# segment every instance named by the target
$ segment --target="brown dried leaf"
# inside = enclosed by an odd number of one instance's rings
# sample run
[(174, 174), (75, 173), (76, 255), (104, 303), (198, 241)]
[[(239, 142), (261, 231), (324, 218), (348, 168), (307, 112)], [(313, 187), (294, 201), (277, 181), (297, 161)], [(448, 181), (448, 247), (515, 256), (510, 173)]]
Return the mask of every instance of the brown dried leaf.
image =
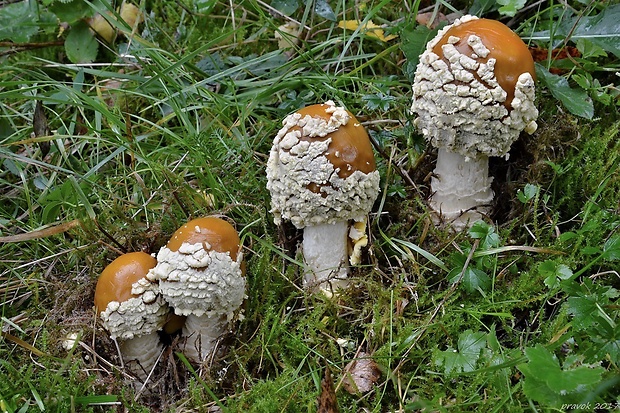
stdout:
[(321, 382), (321, 392), (318, 399), (318, 406), (317, 413), (339, 413), (336, 395), (332, 378), (330, 370), (326, 368), (324, 377)]
[(446, 16), (441, 13), (437, 13), (435, 19), (431, 22), (434, 12), (428, 12), (426, 13), (419, 13), (416, 17), (416, 21), (418, 24), (427, 26), (432, 29), (436, 28), (441, 22), (448, 20)]
[(342, 380), (342, 387), (351, 394), (355, 394), (366, 393), (373, 389), (374, 386), (379, 379), (381, 374), (380, 370), (376, 362), (370, 358), (370, 355), (364, 352), (359, 352), (356, 358), (347, 365), (344, 370), (344, 376)]

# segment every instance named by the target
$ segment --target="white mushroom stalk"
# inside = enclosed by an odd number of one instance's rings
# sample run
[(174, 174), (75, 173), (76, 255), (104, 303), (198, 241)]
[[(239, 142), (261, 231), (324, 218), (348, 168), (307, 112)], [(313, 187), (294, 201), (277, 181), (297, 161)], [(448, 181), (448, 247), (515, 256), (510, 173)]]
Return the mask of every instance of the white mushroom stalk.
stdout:
[[(279, 225), (282, 220), (290, 220), (296, 228), (303, 229), (304, 287), (312, 291), (320, 289), (330, 294), (348, 285), (348, 265), (360, 263), (360, 248), (368, 243), (365, 231), (367, 216), (379, 192), (379, 179), (369, 139), (362, 125), (346, 110), (330, 101), (323, 104), (306, 107), (286, 117), (280, 130), (274, 140), (266, 170), (274, 222)], [(350, 251), (349, 244), (355, 246)]]
[(143, 277), (155, 263), (155, 259), (146, 253), (139, 252), (126, 254), (116, 259), (104, 270), (99, 278), (95, 294), (95, 304), (104, 327), (109, 333), (111, 338), (119, 343), (119, 348), (125, 365), (144, 382), (155, 366), (158, 358), (163, 349), (157, 331), (162, 328), (170, 309), (159, 293), (157, 286)]
[[(217, 218), (207, 217), (191, 221), (179, 229), (165, 247), (161, 248), (157, 256), (158, 264), (148, 273), (147, 278), (158, 281), (161, 294), (178, 315), (187, 316), (181, 333), (184, 338), (183, 353), (192, 363), (201, 364), (211, 355), (219, 339), (226, 331), (227, 327), (236, 314), (245, 297), (245, 280), (242, 264), (243, 257), (240, 250), (239, 239), (233, 227), (226, 222)], [(209, 225), (213, 223), (217, 226), (224, 227), (228, 233), (220, 233), (218, 229)], [(234, 239), (223, 242), (217, 237), (230, 237)], [(223, 244), (232, 245), (232, 250)], [(227, 252), (217, 251), (223, 249)]]
[(414, 123), (431, 144), (439, 149), (436, 168), (431, 183), (432, 195), (430, 204), (441, 219), (458, 231), (487, 215), (493, 199), (492, 178), (488, 176), (488, 156), (507, 156), (511, 145), (523, 130), (530, 134), (535, 131), (538, 112), (534, 104), (535, 93), (534, 64), (527, 48), (517, 35), (501, 23), (472, 16), (465, 16), (441, 30), (428, 44), (417, 67), (414, 80), (412, 112), (418, 115)]

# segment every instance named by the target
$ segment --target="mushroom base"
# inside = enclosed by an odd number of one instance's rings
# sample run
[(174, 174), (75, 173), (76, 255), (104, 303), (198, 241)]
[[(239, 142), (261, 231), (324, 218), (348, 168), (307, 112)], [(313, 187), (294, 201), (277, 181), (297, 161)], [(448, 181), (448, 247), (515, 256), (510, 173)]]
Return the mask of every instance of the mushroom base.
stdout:
[(314, 291), (319, 289), (330, 295), (338, 290), (348, 286), (348, 236), (349, 226), (347, 221), (338, 221), (332, 224), (322, 224), (304, 227), (302, 248), (305, 265), (304, 282), (304, 288)]
[(163, 349), (163, 345), (160, 341), (159, 336), (156, 332), (136, 337), (119, 342), (119, 346), (125, 366), (139, 378), (144, 383), (155, 367), (159, 356)]
[(458, 231), (470, 226), (475, 222), (484, 218), (490, 211), (490, 205), (493, 199), (493, 192), (491, 188), (492, 177), (488, 176), (488, 157), (480, 155), (474, 158), (468, 158), (458, 153), (443, 149), (439, 149), (434, 176), (431, 181), (431, 188), (433, 193), (430, 200), (430, 205), (436, 213), (438, 224), (445, 224)]
[(200, 316), (192, 315), (188, 315), (182, 330), (182, 336), (185, 338), (181, 344), (181, 350), (190, 362), (197, 364), (202, 364), (211, 354), (214, 350), (218, 339), (226, 332), (227, 320), (227, 315), (220, 316), (218, 315), (210, 316), (206, 315)]

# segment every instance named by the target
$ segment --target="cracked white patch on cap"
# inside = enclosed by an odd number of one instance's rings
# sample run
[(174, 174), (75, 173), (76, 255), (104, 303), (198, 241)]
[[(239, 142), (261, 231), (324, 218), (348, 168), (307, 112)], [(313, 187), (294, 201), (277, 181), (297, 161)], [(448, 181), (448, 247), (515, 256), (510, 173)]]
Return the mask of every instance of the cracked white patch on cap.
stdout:
[[(452, 35), (441, 48), (447, 63), (432, 51), (451, 28), (472, 20), (477, 20), (476, 16), (464, 16), (452, 25), (444, 27), (428, 44), (416, 69), (413, 91), (412, 113), (418, 114), (414, 123), (433, 146), (455, 152), (470, 158), (480, 155), (493, 156), (503, 156), (507, 154), (513, 141), (517, 139), (522, 130), (531, 133), (536, 130), (536, 121), (539, 112), (534, 105), (534, 81), (531, 75), (527, 72), (520, 75), (516, 85), (510, 111), (503, 105), (508, 95), (498, 83), (494, 71), (496, 60), (490, 57), (486, 63), (478, 61), (459, 52), (453, 45), (461, 39)], [(467, 42), (477, 56), (484, 58), (489, 55), (489, 50), (478, 36), (470, 35)]]
[[(150, 334), (161, 329), (166, 319), (169, 308), (162, 296), (156, 293), (152, 286), (147, 288), (144, 294), (137, 297), (133, 297), (123, 302), (111, 301), (106, 308), (100, 315), (103, 325), (108, 331), (112, 339), (126, 340), (145, 335)], [(133, 284), (134, 287), (143, 280)], [(141, 284), (152, 284), (147, 281)], [(136, 287), (138, 290), (143, 287)], [(131, 289), (133, 294), (134, 288)]]
[[(371, 209), (379, 191), (379, 171), (374, 171), (367, 174), (357, 170), (344, 179), (338, 176), (339, 170), (333, 166), (325, 154), (332, 139), (312, 141), (301, 140), (301, 136), (316, 137), (324, 137), (346, 124), (351, 118), (344, 108), (336, 106), (333, 101), (328, 101), (326, 112), (331, 114), (329, 121), (319, 117), (303, 116), (296, 112), (283, 119), (283, 126), (275, 137), (266, 168), (267, 180), (267, 187), (271, 195), (271, 211), (274, 216), (274, 221), (277, 225), (283, 220), (289, 220), (298, 228), (320, 224), (331, 224), (338, 221), (349, 220), (362, 221)], [(308, 188), (311, 184), (319, 187), (320, 191), (315, 192)], [(301, 129), (290, 130), (297, 127)]]
[(226, 315), (230, 319), (241, 305), (245, 296), (245, 278), (241, 270), (242, 254), (237, 254), (237, 260), (233, 261), (229, 253), (205, 250), (203, 243), (192, 244), (183, 242), (178, 251), (173, 251), (165, 247), (161, 248), (157, 256), (158, 263), (146, 276), (149, 280), (159, 281), (159, 288), (163, 296), (178, 315), (192, 315), (201, 316), (206, 315), (210, 317)]

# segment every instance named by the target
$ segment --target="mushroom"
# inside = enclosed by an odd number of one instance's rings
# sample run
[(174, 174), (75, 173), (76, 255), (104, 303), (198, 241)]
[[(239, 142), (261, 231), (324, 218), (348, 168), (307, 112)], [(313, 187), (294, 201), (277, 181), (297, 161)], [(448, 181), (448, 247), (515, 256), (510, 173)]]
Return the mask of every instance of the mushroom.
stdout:
[(185, 338), (183, 351), (188, 360), (197, 364), (201, 363), (212, 353), (218, 338), (224, 334), (229, 323), (241, 305), (245, 297), (245, 281), (240, 239), (234, 227), (225, 220), (215, 217), (201, 217), (188, 222), (175, 231), (167, 245), (161, 248), (157, 255), (157, 265), (146, 275), (149, 280), (158, 281), (161, 293), (177, 315), (186, 316), (181, 335)]
[[(271, 209), (277, 226), (284, 220), (290, 220), (295, 227), (303, 230), (302, 252), (305, 264), (304, 287), (310, 290), (322, 289), (328, 295), (348, 285), (348, 263), (357, 264), (360, 259), (360, 249), (367, 244), (366, 227), (367, 216), (379, 192), (379, 177), (370, 140), (364, 128), (352, 114), (332, 101), (305, 107), (286, 117), (273, 143), (266, 168), (267, 187), (271, 195)], [(354, 245), (349, 258), (349, 241)]]
[(145, 380), (154, 367), (163, 346), (157, 333), (165, 323), (169, 308), (159, 293), (157, 286), (146, 279), (146, 275), (156, 264), (155, 258), (145, 252), (132, 252), (121, 255), (109, 264), (102, 272), (97, 282), (94, 299), (96, 311), (113, 340), (118, 341), (121, 355), (126, 364), (132, 364), (132, 369), (141, 380)]
[(412, 112), (418, 114), (414, 123), (432, 145), (438, 149), (437, 163), (431, 183), (432, 194), (430, 204), (439, 217), (456, 229), (460, 230), (487, 215), (494, 195), (491, 186), (492, 178), (488, 176), (488, 156), (507, 156), (510, 146), (524, 129), (529, 134), (535, 132), (538, 112), (534, 105), (535, 91), (535, 73), (533, 60), (527, 47), (519, 37), (501, 22), (466, 15), (441, 30), (428, 44), (420, 59), (414, 78)]

